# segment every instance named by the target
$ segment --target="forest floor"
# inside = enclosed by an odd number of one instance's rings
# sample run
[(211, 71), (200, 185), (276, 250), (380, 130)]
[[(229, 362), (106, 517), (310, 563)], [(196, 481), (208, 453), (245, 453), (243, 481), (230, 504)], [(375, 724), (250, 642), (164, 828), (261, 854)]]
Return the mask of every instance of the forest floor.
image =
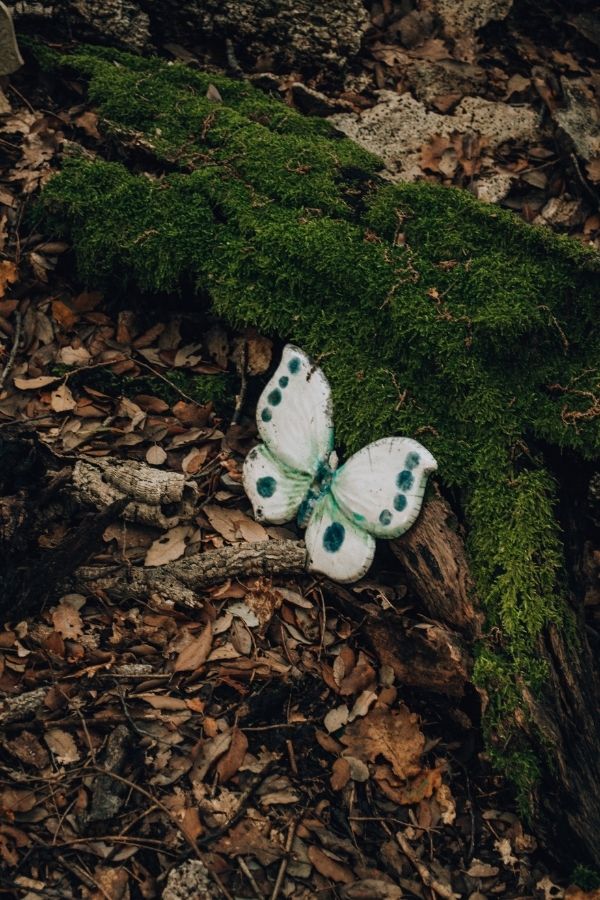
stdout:
[[(600, 898), (591, 871), (559, 871), (531, 834), (506, 781), (491, 770), (480, 740), (478, 697), (410, 689), (393, 674), (406, 665), (389, 634), (431, 629), (393, 556), (383, 547), (369, 576), (344, 589), (318, 576), (232, 579), (205, 591), (195, 608), (166, 602), (154, 593), (142, 602), (68, 591), (28, 618), (7, 622), (0, 633), (0, 896), (22, 898), (293, 897), (394, 898)], [(254, 409), (257, 393), (280, 350), (255, 332), (235, 334), (189, 310), (165, 309), (159, 317), (133, 302), (127, 310), (76, 283), (69, 245), (23, 226), (25, 211), (71, 141), (92, 149), (104, 140), (95, 110), (72, 100), (73, 84), (42, 85), (27, 66), (11, 79), (0, 127), (5, 166), (0, 174), (0, 330), (4, 347), (0, 380), (0, 430), (15, 421), (29, 423), (61, 469), (71, 469), (79, 458), (131, 460), (184, 476), (197, 492), (197, 507), (167, 528), (117, 521), (106, 529), (92, 563), (149, 567), (241, 541), (268, 541), (299, 536), (294, 527), (264, 527), (253, 521), (241, 485), (241, 462), (255, 440)], [(435, 36), (405, 47), (387, 4), (374, 4), (365, 60), (342, 90), (318, 78), (304, 85), (294, 73), (271, 77), (270, 87), (307, 112), (338, 112), (345, 130), (368, 142), (359, 126), (376, 104), (394, 104), (384, 90), (423, 106), (423, 128), (410, 152), (411, 175), (460, 185), (591, 243), (598, 243), (600, 171), (575, 143), (568, 147), (556, 112), (564, 108), (565, 78), (584, 106), (600, 88), (597, 47), (573, 25), (563, 28), (546, 15), (489, 26), (470, 53), (459, 89), (450, 45)], [(492, 133), (455, 125), (440, 134), (440, 116), (453, 117), (466, 96), (512, 107), (527, 126), (498, 142)], [(41, 552), (61, 546), (72, 523), (52, 520), (39, 539)], [(406, 175), (406, 156), (391, 149), (386, 160), (393, 175)], [(422, 87), (433, 71), (444, 89)]]

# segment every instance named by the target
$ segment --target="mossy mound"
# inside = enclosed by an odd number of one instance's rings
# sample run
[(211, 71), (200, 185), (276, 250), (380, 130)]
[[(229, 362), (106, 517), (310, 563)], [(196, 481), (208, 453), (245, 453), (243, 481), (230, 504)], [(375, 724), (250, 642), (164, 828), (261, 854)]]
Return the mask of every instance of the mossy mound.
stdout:
[[(347, 453), (384, 435), (402, 434), (420, 438), (437, 457), (441, 479), (462, 498), (473, 568), (490, 635), (480, 646), (475, 676), (491, 697), (486, 719), (491, 752), (515, 781), (524, 800), (535, 781), (539, 761), (511, 726), (520, 701), (519, 683), (544, 691), (545, 667), (536, 654), (536, 637), (550, 621), (567, 627), (570, 615), (563, 585), (563, 548), (555, 514), (557, 487), (540, 451), (547, 443), (591, 459), (600, 455), (600, 331), (596, 326), (599, 257), (576, 243), (522, 223), (509, 213), (478, 203), (469, 194), (425, 184), (392, 186), (377, 179), (378, 160), (335, 134), (324, 121), (307, 119), (242, 83), (108, 50), (87, 49), (72, 56), (44, 60), (85, 77), (106, 130), (127, 145), (151, 149), (159, 171), (137, 174), (121, 162), (70, 160), (44, 190), (42, 213), (48, 225), (67, 234), (74, 244), (81, 276), (91, 285), (154, 293), (194, 285), (197, 295), (235, 326), (250, 325), (296, 342), (319, 359), (333, 386), (337, 436)], [(210, 83), (220, 91), (221, 102), (206, 98)]]

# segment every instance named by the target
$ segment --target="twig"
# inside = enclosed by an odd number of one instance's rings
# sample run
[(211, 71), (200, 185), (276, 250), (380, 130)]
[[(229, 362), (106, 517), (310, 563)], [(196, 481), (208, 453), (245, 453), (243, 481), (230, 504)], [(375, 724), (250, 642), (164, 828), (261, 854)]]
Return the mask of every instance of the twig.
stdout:
[[(183, 827), (179, 819), (165, 804), (144, 788), (129, 779), (110, 771), (94, 765), (91, 769), (99, 774), (107, 776), (127, 786), (131, 789), (143, 795), (160, 809), (176, 827), (195, 854), (198, 859), (206, 865), (203, 855), (197, 843)], [(228, 900), (234, 900), (225, 886), (217, 873), (206, 867), (218, 887)]]
[(20, 341), (22, 324), (22, 317), (20, 311), (16, 309), (15, 314), (15, 330), (11, 350), (6, 364), (0, 376), (0, 392), (3, 388), (7, 377), (14, 363)]
[(289, 828), (285, 846), (285, 856), (281, 861), (275, 884), (271, 896), (270, 900), (277, 900), (279, 894), (283, 884), (289, 861), (292, 847), (296, 832), (300, 820), (300, 816), (291, 823)]
[(424, 885), (429, 888), (435, 893), (446, 900), (456, 900), (461, 896), (452, 891), (451, 887), (443, 884), (436, 879), (424, 863), (418, 857), (402, 832), (398, 831), (395, 836), (396, 840), (402, 851), (416, 870)]
[(600, 204), (600, 195), (593, 189), (584, 175), (579, 164), (579, 162), (575, 153), (571, 153), (570, 156), (574, 169), (579, 179), (581, 184), (585, 190), (598, 206)]
[(258, 885), (246, 863), (242, 857), (238, 857), (237, 861), (240, 868), (252, 887), (255, 897), (259, 900), (263, 897), (263, 895)]
[(241, 418), (246, 396), (247, 388), (247, 371), (248, 349), (246, 341), (244, 341), (241, 352), (238, 369), (240, 376), (240, 389), (239, 393), (236, 397), (235, 409), (231, 421), (231, 425), (238, 425)]
[(257, 779), (253, 780), (240, 796), (237, 810), (227, 821), (226, 823), (199, 839), (197, 843), (198, 846), (206, 846), (225, 834), (239, 821), (244, 814), (247, 803), (257, 789), (265, 780), (273, 765), (274, 761), (270, 761), (264, 768)]
[(183, 398), (202, 409), (203, 405), (186, 393), (153, 367), (147, 363), (137, 358), (138, 353), (135, 360), (131, 357), (128, 358), (149, 371), (156, 377), (157, 377), (165, 383)]

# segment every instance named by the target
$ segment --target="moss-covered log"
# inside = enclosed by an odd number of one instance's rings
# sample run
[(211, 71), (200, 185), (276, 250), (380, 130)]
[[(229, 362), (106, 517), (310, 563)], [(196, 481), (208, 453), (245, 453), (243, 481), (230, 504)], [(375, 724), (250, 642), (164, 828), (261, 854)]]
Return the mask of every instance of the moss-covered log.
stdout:
[[(331, 131), (326, 122), (304, 118), (245, 84), (107, 50), (85, 50), (67, 58), (37, 53), (45, 65), (66, 66), (89, 84), (89, 94), (123, 162), (72, 158), (46, 188), (42, 206), (46, 225), (73, 239), (81, 277), (92, 285), (151, 294), (194, 289), (199, 299), (235, 325), (248, 325), (296, 341), (319, 359), (333, 386), (338, 439), (346, 452), (387, 434), (406, 434), (423, 440), (439, 460), (440, 476), (466, 526), (468, 555), (478, 600), (485, 615), (485, 636), (476, 646), (474, 680), (487, 700), (485, 726), (491, 758), (514, 780), (523, 806), (549, 840), (560, 838), (562, 850), (600, 862), (600, 762), (590, 749), (600, 744), (597, 680), (579, 617), (577, 592), (567, 586), (554, 470), (547, 462), (549, 446), (565, 469), (600, 456), (600, 331), (597, 327), (599, 257), (576, 243), (526, 225), (507, 212), (478, 203), (468, 194), (427, 185), (390, 185), (378, 179), (379, 161)], [(151, 175), (133, 171), (138, 147), (153, 161)]]

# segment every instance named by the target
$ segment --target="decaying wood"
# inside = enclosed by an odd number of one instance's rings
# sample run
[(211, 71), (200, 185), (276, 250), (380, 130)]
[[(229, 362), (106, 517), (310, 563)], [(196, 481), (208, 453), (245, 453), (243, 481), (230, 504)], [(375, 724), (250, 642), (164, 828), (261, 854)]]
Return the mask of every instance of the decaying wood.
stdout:
[(104, 566), (80, 568), (75, 574), (76, 583), (80, 589), (93, 592), (101, 590), (119, 597), (144, 598), (156, 594), (166, 601), (195, 605), (203, 589), (231, 578), (267, 576), (289, 573), (297, 574), (306, 572), (306, 549), (304, 543), (289, 540), (252, 543), (245, 542), (195, 555), (161, 566), (153, 567), (124, 569), (120, 567), (113, 568)]
[(403, 628), (398, 621), (393, 622), (385, 616), (381, 619), (366, 619), (363, 628), (381, 664), (391, 666), (398, 682), (402, 685), (456, 697), (462, 696), (471, 674), (472, 660), (466, 642), (454, 632), (441, 625), (432, 623), (422, 627), (424, 623), (413, 623), (416, 627)]
[(392, 543), (393, 551), (404, 567), (411, 587), (420, 599), (428, 616), (441, 621), (473, 638), (480, 637), (483, 617), (477, 606), (477, 600), (463, 541), (459, 533), (455, 517), (449, 505), (438, 493), (425, 504), (415, 525), (404, 535)]
[(539, 657), (546, 662), (548, 675), (544, 693), (534, 695), (525, 685), (520, 686), (527, 713), (519, 724), (539, 758), (547, 761), (533, 799), (536, 831), (548, 848), (559, 848), (561, 854), (572, 859), (587, 857), (600, 866), (598, 839), (600, 832), (600, 803), (599, 796), (600, 774), (600, 684), (595, 669), (592, 654), (583, 629), (571, 636), (553, 625), (548, 627), (538, 641)]
[(18, 722), (34, 716), (43, 705), (45, 696), (48, 692), (48, 687), (41, 687), (16, 696), (6, 695), (0, 697), (0, 725), (3, 726), (13, 722)]
[(73, 473), (73, 487), (78, 502), (103, 509), (116, 501), (126, 500), (122, 515), (126, 520), (159, 527), (165, 530), (177, 526), (182, 519), (191, 518), (197, 499), (197, 490), (194, 483), (187, 480), (183, 474), (161, 470), (139, 462), (108, 459), (100, 459), (92, 461), (82, 460), (76, 462)]

